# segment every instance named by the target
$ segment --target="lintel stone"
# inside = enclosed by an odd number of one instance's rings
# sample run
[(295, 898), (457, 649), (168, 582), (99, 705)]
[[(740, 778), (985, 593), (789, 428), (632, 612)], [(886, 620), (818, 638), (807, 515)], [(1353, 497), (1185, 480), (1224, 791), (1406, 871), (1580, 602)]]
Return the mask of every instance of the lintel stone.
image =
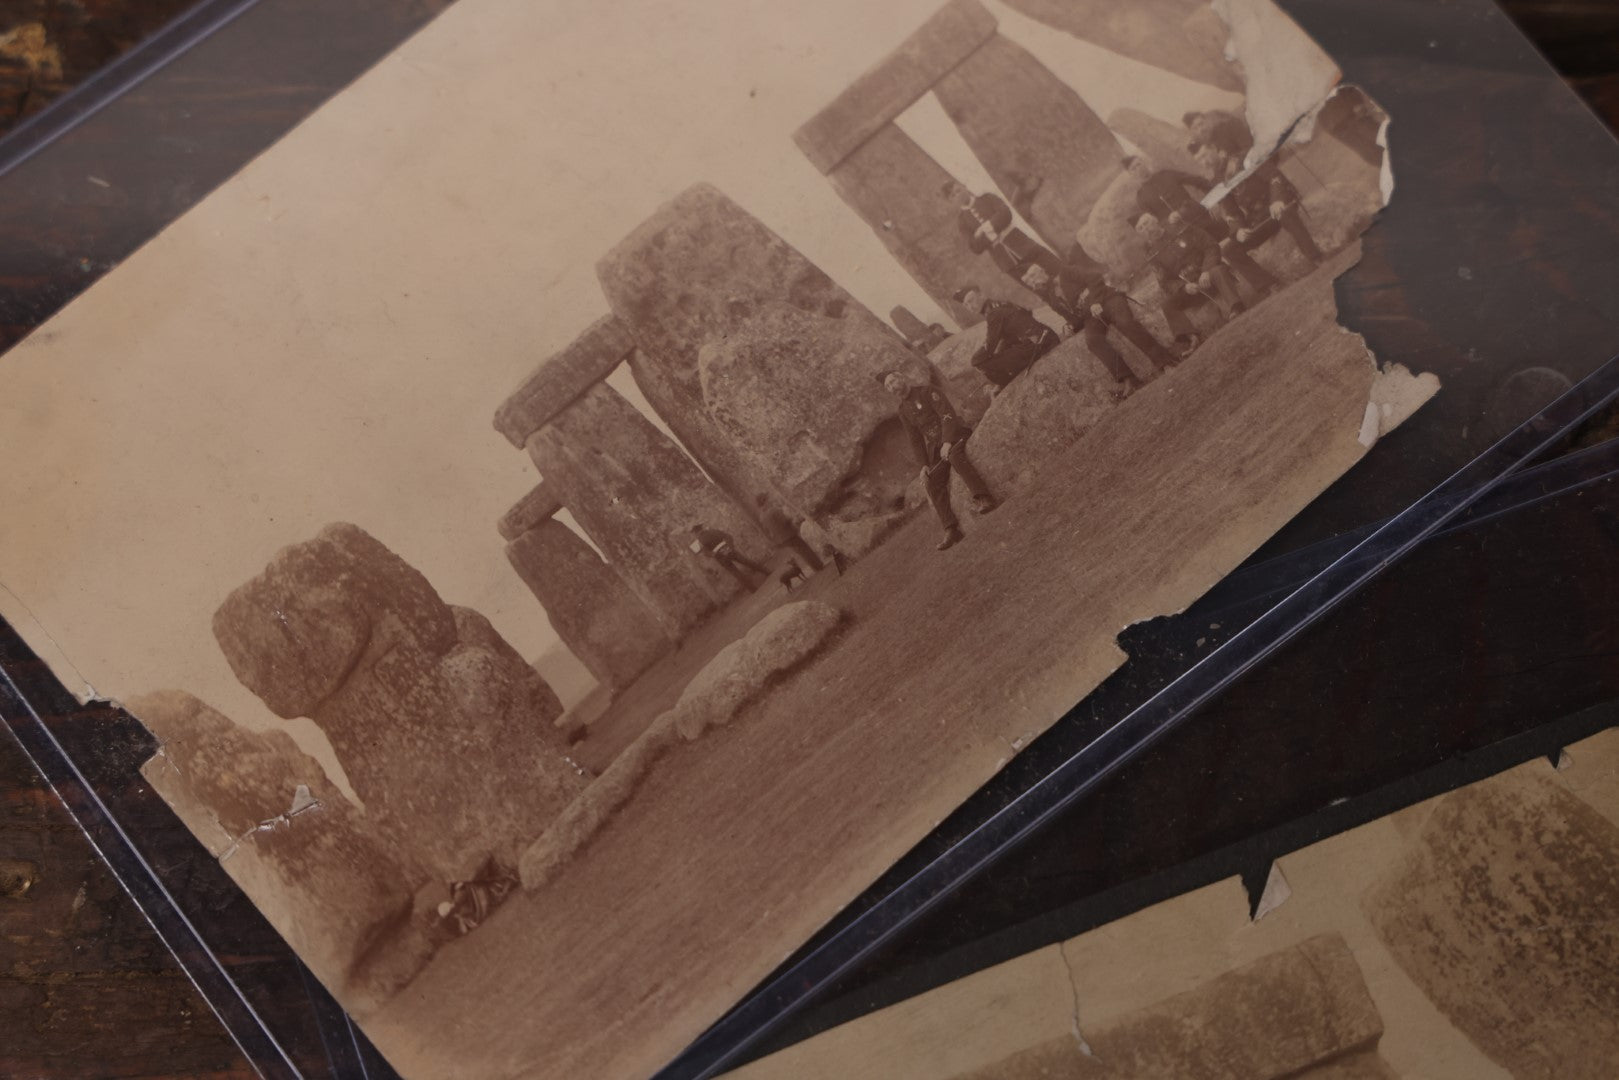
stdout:
[(541, 482), (507, 511), (499, 521), (498, 528), (503, 540), (512, 541), (549, 519), (565, 507), (555, 488)]
[(497, 410), (493, 426), (516, 447), (522, 449), (529, 437), (581, 396), (592, 386), (606, 378), (632, 351), (635, 343), (627, 328), (611, 314), (597, 320), (565, 348), (543, 361)]
[(830, 172), (865, 141), (930, 91), (934, 84), (997, 33), (997, 20), (976, 0), (951, 0), (878, 64), (860, 76), (827, 106), (794, 132), (795, 142), (822, 174)]

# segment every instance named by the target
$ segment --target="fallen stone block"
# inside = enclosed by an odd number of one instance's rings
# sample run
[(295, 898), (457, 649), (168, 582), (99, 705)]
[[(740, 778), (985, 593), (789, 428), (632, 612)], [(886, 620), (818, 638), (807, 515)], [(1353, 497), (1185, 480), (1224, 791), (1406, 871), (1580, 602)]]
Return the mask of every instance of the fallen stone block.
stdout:
[(524, 888), (533, 891), (550, 882), (631, 797), (650, 770), (681, 743), (697, 740), (709, 728), (728, 723), (781, 679), (827, 648), (843, 619), (841, 611), (814, 600), (786, 604), (765, 616), (739, 640), (721, 650), (690, 682), (674, 707), (657, 718), (524, 852), (518, 866)]

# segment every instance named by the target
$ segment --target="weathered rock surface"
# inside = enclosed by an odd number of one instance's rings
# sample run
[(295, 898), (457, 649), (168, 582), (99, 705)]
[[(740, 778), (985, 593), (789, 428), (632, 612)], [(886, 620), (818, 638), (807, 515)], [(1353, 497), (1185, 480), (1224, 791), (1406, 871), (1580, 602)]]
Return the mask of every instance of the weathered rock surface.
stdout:
[(848, 155), (827, 177), (842, 199), (864, 219), (899, 264), (961, 328), (981, 323), (981, 316), (952, 299), (957, 290), (975, 284), (991, 299), (1009, 300), (1029, 307), (1039, 302), (1031, 292), (1003, 272), (988, 253), (973, 253), (958, 224), (960, 201), (944, 188), (955, 179), (898, 126), (888, 123)]
[[(976, 426), (983, 417), (992, 400), (992, 385), (971, 362), (973, 356), (984, 343), (987, 329), (980, 325), (957, 334), (930, 352), (928, 358), (938, 374), (941, 387), (962, 418), (971, 426)], [(1054, 330), (1061, 332), (1065, 321), (1049, 308), (1037, 307), (1034, 312), (1035, 316)]]
[(698, 739), (710, 728), (731, 722), (742, 710), (768, 692), (774, 684), (827, 648), (843, 619), (841, 611), (816, 601), (789, 603), (765, 616), (742, 638), (723, 649), (692, 679), (673, 708), (658, 717), (523, 854), (519, 867), (524, 888), (535, 891), (553, 878), (590, 840), (632, 796), (650, 770), (681, 743)]
[(524, 381), (517, 391), (500, 406), (495, 417), (494, 425), (514, 446), (523, 447), (528, 437), (569, 405), (588, 389), (605, 378), (628, 357), (635, 343), (626, 327), (610, 315), (597, 320), (564, 349), (543, 361)]
[(1517, 770), (1446, 795), (1426, 823), (1404, 864), (1366, 891), (1361, 905), (1399, 965), (1441, 1012), (1481, 1050), (1515, 1077), (1580, 1080), (1610, 1076), (1619, 1052), (1619, 896), (1619, 829), (1585, 802), (1547, 780)]
[(541, 482), (503, 515), (498, 525), (501, 536), (508, 541), (513, 541), (526, 532), (538, 526), (564, 508), (556, 490)]
[(842, 611), (817, 601), (800, 601), (779, 607), (759, 620), (744, 637), (719, 651), (688, 685), (667, 717), (683, 739), (692, 742), (712, 727), (729, 723), (746, 705), (768, 690), (775, 681), (823, 650), (843, 620)]
[(1145, 244), (1131, 222), (1140, 209), (1136, 198), (1141, 184), (1129, 173), (1123, 170), (1110, 184), (1098, 199), (1086, 223), (1078, 233), (1079, 241), (1091, 256), (1105, 265), (1116, 280), (1121, 280), (1147, 263), (1149, 253)]
[(1202, 83), (1241, 93), (1245, 83), (1238, 68), (1225, 60), (1226, 28), (1207, 0), (1133, 0), (1129, 3), (1118, 3), (1114, 0), (1006, 0), (1009, 6), (1023, 14), (1115, 52)]
[[(213, 854), (323, 983), (342, 996), (385, 998), (408, 980), (426, 959), (402, 931), (411, 910), (410, 873), (369, 833), (367, 818), (328, 781), (318, 763), (298, 749), (284, 731), (250, 732), (187, 693), (166, 690), (128, 702), (128, 707), (159, 739), (162, 749), (141, 768), (144, 776)], [(365, 960), (395, 953), (391, 971), (382, 979), (367, 978)]]
[[(585, 783), (567, 757), (553, 722), (562, 710), (556, 696), (479, 615), (447, 606), (419, 573), (359, 528), (342, 523), (324, 528), (316, 539), (282, 549), (262, 573), (232, 593), (214, 617), (216, 639), (243, 683), (282, 716), (308, 716), (326, 733), (378, 836), (402, 863), (444, 881), (465, 878), (491, 854), (511, 865), (517, 854)], [(343, 633), (333, 635), (322, 620), (339, 621)]]
[(1071, 88), (1014, 41), (997, 34), (936, 83), (934, 93), (971, 148), (1015, 208), (1053, 249), (1065, 252), (1085, 224), (1096, 201), (1121, 170), (1122, 149), (1108, 126)]
[(514, 539), (507, 547), (508, 560), (547, 612), (550, 625), (570, 651), (585, 665), (600, 684), (616, 689), (629, 685), (638, 675), (672, 648), (672, 641), (660, 630), (654, 615), (584, 540), (561, 521), (545, 520)]
[[(743, 505), (752, 506), (758, 494), (777, 501), (768, 484), (730, 446), (704, 406), (698, 359), (704, 345), (725, 340), (755, 318), (762, 305), (781, 303), (852, 326), (841, 330), (838, 342), (862, 335), (897, 342), (896, 334), (804, 256), (713, 186), (699, 183), (663, 206), (597, 263), (598, 276), (613, 312), (632, 330), (640, 349), (630, 368), (652, 404), (715, 480)], [(817, 364), (827, 350), (813, 344), (799, 362)], [(609, 553), (608, 560), (624, 572), (621, 560)]]
[[(972, 461), (994, 492), (1003, 497), (1026, 489), (1035, 477), (1042, 461), (1076, 441), (1116, 404), (1115, 392), (1118, 386), (1101, 362), (1092, 355), (1081, 338), (1070, 338), (1044, 357), (995, 397), (976, 425), (967, 445)], [(958, 478), (954, 480), (956, 498), (968, 497)]]
[(960, 1075), (957, 1080), (1033, 1080), (1056, 1077), (1107, 1080), (1157, 1080), (1167, 1077), (1229, 1080), (1393, 1080), (1395, 1075), (1375, 1051), (1384, 1026), (1347, 945), (1335, 934), (1316, 937), (1218, 977), (1201, 986), (1131, 1014), (1099, 1030), (1084, 1029), (1088, 1054), (1071, 1035), (1041, 1044), (988, 1067)]
[(1126, 107), (1114, 111), (1106, 120), (1110, 129), (1130, 142), (1158, 169), (1171, 169), (1194, 175), (1205, 175), (1203, 166), (1189, 149), (1192, 138), (1191, 132), (1183, 125), (1159, 119), (1135, 109)]
[(896, 329), (907, 342), (923, 338), (929, 331), (929, 326), (903, 305), (897, 305), (890, 310), (890, 319)]
[(232, 592), (213, 618), (213, 631), (237, 678), (281, 718), (309, 716), (341, 686), (365, 654), (378, 651), (371, 634), (384, 619), (391, 630), (432, 654), (447, 651), (455, 641), (454, 617), (423, 576), (363, 531), (347, 524), (324, 528), (316, 540), (282, 549), (266, 571)]
[(738, 583), (714, 562), (691, 553), (691, 526), (700, 523), (730, 533), (743, 553), (756, 558), (771, 548), (750, 517), (709, 479), (682, 450), (610, 386), (597, 384), (528, 440), (528, 452), (548, 484), (554, 487), (580, 526), (631, 591), (655, 614), (664, 632), (676, 641), (740, 593)]
[(754, 316), (722, 341), (706, 344), (699, 357), (704, 400), (712, 417), (792, 506), (830, 531), (902, 509), (905, 490), (916, 469), (897, 417), (894, 402), (877, 380), (886, 371), (899, 371), (914, 383), (927, 383), (932, 376), (927, 364), (892, 336), (871, 334), (857, 319), (830, 319), (781, 303), (761, 305)]

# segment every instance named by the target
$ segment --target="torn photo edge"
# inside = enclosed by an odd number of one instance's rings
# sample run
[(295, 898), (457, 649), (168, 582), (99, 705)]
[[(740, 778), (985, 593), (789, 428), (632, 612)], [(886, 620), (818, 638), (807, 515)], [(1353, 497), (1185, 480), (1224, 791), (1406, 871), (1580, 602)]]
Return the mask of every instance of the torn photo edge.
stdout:
[(1616, 356), (1303, 584), (1149, 700), (1101, 732), (1080, 751), (979, 822), (897, 888), (873, 902), (797, 963), (778, 973), (713, 1026), (656, 1076), (658, 1080), (706, 1080), (744, 1062), (750, 1049), (837, 980), (1157, 740), (1188, 718), (1196, 709), (1306, 629), (1592, 416), (1619, 398), (1619, 360)]

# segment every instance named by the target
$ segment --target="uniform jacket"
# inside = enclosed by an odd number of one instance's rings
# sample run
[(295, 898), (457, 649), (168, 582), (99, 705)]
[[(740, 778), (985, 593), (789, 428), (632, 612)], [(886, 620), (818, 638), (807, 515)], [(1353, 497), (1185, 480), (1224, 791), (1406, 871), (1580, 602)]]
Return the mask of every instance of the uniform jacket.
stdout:
[(993, 357), (1004, 349), (1024, 344), (1035, 344), (1054, 333), (1027, 309), (1008, 301), (990, 301), (985, 307), (986, 335), (985, 343), (974, 356), (973, 363), (977, 367), (982, 358)]
[(906, 431), (918, 462), (925, 467), (931, 467), (939, 461), (940, 448), (946, 443), (953, 444), (970, 434), (971, 429), (962, 422), (948, 398), (939, 389), (930, 386), (911, 388), (899, 404), (898, 415)]
[[(1206, 180), (1188, 173), (1166, 169), (1154, 173), (1144, 181), (1138, 190), (1136, 198), (1139, 208), (1162, 219), (1172, 212), (1180, 211), (1184, 214), (1189, 206), (1197, 206), (1198, 211), (1202, 209), (1198, 200), (1210, 190), (1211, 186)], [(1189, 188), (1198, 192), (1195, 197), (1189, 192)]]

